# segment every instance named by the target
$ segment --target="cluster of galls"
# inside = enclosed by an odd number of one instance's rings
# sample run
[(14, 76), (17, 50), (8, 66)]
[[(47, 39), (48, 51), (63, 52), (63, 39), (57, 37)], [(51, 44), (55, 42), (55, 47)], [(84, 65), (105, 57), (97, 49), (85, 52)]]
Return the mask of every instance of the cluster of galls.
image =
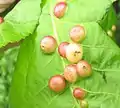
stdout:
[[(73, 42), (71, 43), (67, 42), (62, 42), (59, 46), (57, 43), (56, 39), (52, 36), (44, 36), (41, 41), (40, 46), (43, 52), (47, 54), (51, 54), (51, 53), (55, 52), (55, 51), (57, 47), (58, 46), (58, 51), (59, 55), (65, 59), (66, 59), (72, 64), (67, 65), (64, 70), (63, 75), (58, 75), (52, 76), (49, 80), (49, 84), (48, 84), (50, 89), (56, 92), (60, 92), (64, 90), (66, 86), (66, 81), (70, 83), (75, 83), (78, 79), (79, 78), (85, 78), (91, 76), (92, 72), (92, 70), (91, 66), (87, 61), (83, 60), (82, 59), (83, 55), (83, 51), (82, 46), (78, 43), (80, 43), (84, 40), (86, 36), (84, 27), (80, 25), (76, 25), (70, 29), (69, 34), (70, 38)], [(86, 94), (85, 90), (82, 90), (84, 89), (78, 87), (73, 90), (73, 96), (77, 99), (81, 100), (80, 103), (82, 108), (87, 108), (87, 102), (83, 100)], [(67, 3), (63, 2), (57, 3), (54, 9), (54, 15), (58, 18), (62, 18), (64, 15), (66, 11), (67, 7)]]

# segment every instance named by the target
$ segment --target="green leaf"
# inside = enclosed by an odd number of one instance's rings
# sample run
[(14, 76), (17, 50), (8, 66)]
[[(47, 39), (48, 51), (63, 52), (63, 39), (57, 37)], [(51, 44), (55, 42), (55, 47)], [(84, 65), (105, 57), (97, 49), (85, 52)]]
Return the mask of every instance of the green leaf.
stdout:
[(13, 9), (6, 15), (4, 20), (5, 20), (0, 26), (0, 47), (7, 45), (9, 43), (11, 43), (19, 41), (22, 39), (23, 39), (27, 36), (28, 36), (33, 33), (33, 32), (38, 24), (39, 17), (41, 12), (40, 6), (41, 0), (36, 0), (35, 2), (32, 0), (22, 0), (13, 8), (15, 9)]
[[(88, 1), (78, 0), (72, 0), (68, 2), (68, 6), (72, 6), (72, 2), (75, 8), (69, 8), (74, 10), (68, 11), (63, 19), (58, 19), (54, 17), (53, 12), (54, 3), (51, 0), (51, 3), (47, 2), (45, 7), (43, 7), (42, 13), (39, 20), (39, 25), (36, 30), (31, 36), (26, 38), (21, 46), (15, 71), (12, 84), (10, 96), (10, 102), (11, 108), (69, 108), (80, 108), (80, 102), (73, 97), (72, 92), (75, 87), (80, 87), (87, 91), (87, 95), (85, 99), (88, 101), (90, 108), (107, 108), (109, 105), (109, 108), (119, 108), (120, 104), (120, 83), (119, 85), (120, 80), (119, 76), (120, 72), (120, 50), (119, 48), (110, 37), (108, 37), (106, 33), (103, 29), (98, 22), (102, 18), (99, 16), (104, 16), (104, 10), (107, 5), (105, 7), (105, 2), (109, 4), (109, 0), (101, 0), (97, 1), (93, 0), (89, 3)], [(51, 35), (55, 37), (59, 45), (63, 41), (71, 42), (69, 36), (69, 30), (74, 26), (79, 24), (84, 25), (86, 32), (86, 38), (81, 45), (84, 50), (84, 55), (83, 59), (87, 60), (92, 66), (93, 71), (93, 75), (89, 78), (84, 79), (80, 80), (73, 84), (68, 84), (64, 91), (60, 93), (56, 93), (50, 90), (48, 86), (48, 81), (51, 76), (58, 74), (63, 74), (64, 66), (70, 63), (66, 59), (62, 59), (59, 55), (56, 48), (56, 52), (50, 55), (47, 55), (42, 52), (40, 48), (40, 41), (43, 37), (47, 35)], [(77, 14), (81, 12), (74, 12), (81, 9), (77, 4), (82, 2), (82, 3), (87, 4), (81, 10), (85, 9), (85, 13)], [(79, 15), (79, 17), (73, 16), (72, 12)], [(92, 9), (92, 8), (96, 9), (94, 15)], [(89, 5), (92, 4), (96, 5), (94, 7), (91, 5), (91, 9)], [(98, 3), (102, 7), (100, 8), (98, 7)], [(89, 14), (87, 13), (87, 9), (89, 9)], [(84, 15), (87, 15), (86, 20)], [(90, 13), (92, 16), (88, 17)], [(71, 14), (71, 17), (68, 15)], [(92, 17), (92, 22), (91, 20)]]

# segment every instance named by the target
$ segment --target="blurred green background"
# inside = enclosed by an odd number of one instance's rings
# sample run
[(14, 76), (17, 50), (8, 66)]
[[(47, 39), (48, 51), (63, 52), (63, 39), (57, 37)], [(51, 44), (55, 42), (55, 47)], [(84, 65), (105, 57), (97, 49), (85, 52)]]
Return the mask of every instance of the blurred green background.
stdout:
[[(9, 107), (8, 100), (9, 90), (11, 83), (12, 78), (12, 74), (13, 74), (16, 62), (19, 49), (19, 47), (15, 47), (13, 48), (6, 50), (8, 51), (2, 52), (0, 54), (0, 108), (7, 108)], [(120, 1), (118, 1), (114, 4), (115, 6), (115, 7), (117, 15), (118, 22), (117, 23), (117, 29), (115, 37), (116, 41), (116, 42), (120, 47)], [(4, 16), (6, 13), (5, 11)], [(13, 8), (12, 6), (11, 10)]]
[(14, 47), (16, 48), (12, 48), (8, 50), (3, 53), (0, 53), (0, 108), (8, 108), (8, 99), (10, 84), (11, 86), (12, 75), (14, 71), (15, 64), (17, 59), (18, 51), (19, 47)]

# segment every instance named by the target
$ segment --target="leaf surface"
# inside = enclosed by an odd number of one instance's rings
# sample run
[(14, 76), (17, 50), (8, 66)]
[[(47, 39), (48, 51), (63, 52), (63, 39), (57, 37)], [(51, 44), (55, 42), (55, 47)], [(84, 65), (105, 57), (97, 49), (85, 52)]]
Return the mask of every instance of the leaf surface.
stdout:
[[(69, 8), (74, 10), (69, 10), (63, 19), (58, 19), (53, 15), (53, 11), (55, 0), (51, 3), (47, 0), (45, 8), (44, 6), (39, 21), (39, 25), (36, 30), (31, 36), (26, 38), (21, 47), (18, 58), (18, 62), (17, 62), (12, 84), (10, 98), (11, 107), (14, 108), (72, 108), (80, 108), (80, 102), (73, 97), (72, 92), (75, 87), (80, 87), (87, 91), (88, 94), (85, 99), (88, 101), (90, 108), (107, 108), (109, 105), (109, 108), (119, 108), (120, 104), (120, 86), (119, 82), (120, 80), (119, 76), (120, 72), (120, 50), (118, 46), (114, 42), (111, 38), (109, 38), (103, 28), (98, 24), (98, 20), (104, 15), (105, 7), (108, 8), (108, 5), (111, 3), (110, 0), (101, 0), (97, 1), (93, 0), (91, 1), (95, 6), (90, 5), (87, 1), (79, 0), (72, 0), (68, 2), (68, 6), (76, 6), (76, 8)], [(63, 74), (64, 67), (70, 63), (66, 59), (62, 59), (59, 55), (56, 48), (56, 52), (50, 55), (47, 55), (42, 52), (40, 48), (40, 41), (44, 36), (51, 35), (55, 37), (57, 41), (58, 45), (62, 42), (66, 41), (71, 42), (69, 36), (69, 32), (72, 27), (79, 24), (83, 25), (85, 29), (86, 33), (86, 39), (82, 42), (81, 46), (83, 47), (84, 53), (83, 59), (87, 60), (92, 66), (93, 71), (93, 75), (89, 78), (79, 80), (74, 84), (67, 84), (66, 88), (63, 92), (57, 93), (50, 90), (48, 86), (48, 81), (51, 76), (58, 74)], [(83, 8), (85, 13), (77, 14), (81, 12), (76, 12), (74, 11), (82, 8), (76, 5), (80, 3), (86, 4)], [(91, 7), (88, 14), (87, 10), (89, 6)], [(85, 17), (90, 15), (91, 13), (93, 15), (90, 17)], [(98, 9), (98, 4), (102, 7)], [(92, 8), (94, 9), (94, 15)], [(73, 12), (75, 13), (73, 18)], [(71, 17), (68, 15), (71, 14)], [(105, 4), (106, 1), (106, 6)]]

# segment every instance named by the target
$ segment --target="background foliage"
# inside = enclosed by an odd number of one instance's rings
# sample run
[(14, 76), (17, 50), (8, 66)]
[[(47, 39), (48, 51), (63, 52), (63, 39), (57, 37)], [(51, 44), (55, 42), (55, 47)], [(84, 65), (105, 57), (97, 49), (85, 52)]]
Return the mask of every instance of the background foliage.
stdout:
[(14, 47), (16, 48), (12, 48), (8, 50), (3, 53), (0, 53), (1, 54), (0, 57), (0, 108), (8, 108), (8, 98), (10, 86), (11, 84), (12, 76), (14, 69), (17, 58), (19, 47)]

